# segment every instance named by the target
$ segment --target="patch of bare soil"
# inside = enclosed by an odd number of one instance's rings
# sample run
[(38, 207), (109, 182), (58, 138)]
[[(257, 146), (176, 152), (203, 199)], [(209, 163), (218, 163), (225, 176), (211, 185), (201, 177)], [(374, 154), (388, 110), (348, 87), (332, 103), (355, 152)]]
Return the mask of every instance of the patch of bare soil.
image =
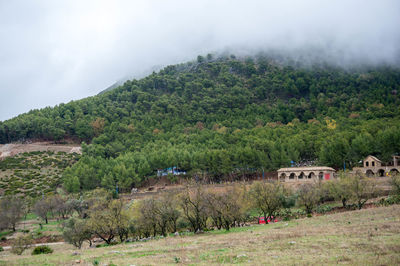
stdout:
[(72, 153), (76, 153), (81, 154), (81, 149), (80, 145), (76, 144), (64, 144), (66, 145), (58, 144), (54, 144), (50, 142), (37, 142), (33, 143), (25, 144), (16, 143), (4, 144), (0, 144), (0, 160), (1, 160), (7, 157), (14, 156), (20, 153), (29, 152), (39, 151), (41, 152), (46, 151), (61, 152)]

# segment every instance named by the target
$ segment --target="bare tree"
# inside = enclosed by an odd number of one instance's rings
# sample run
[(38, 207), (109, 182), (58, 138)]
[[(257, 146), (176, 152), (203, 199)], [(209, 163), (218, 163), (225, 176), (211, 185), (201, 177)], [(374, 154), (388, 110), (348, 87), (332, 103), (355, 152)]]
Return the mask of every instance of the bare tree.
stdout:
[[(157, 212), (163, 222), (161, 223), (167, 222), (166, 227), (170, 226), (170, 230), (173, 232), (177, 232), (177, 221), (179, 218), (181, 214), (179, 210), (177, 208), (177, 201), (175, 195), (175, 194), (168, 192), (162, 194), (160, 198), (157, 200), (159, 201), (158, 208)], [(166, 232), (164, 232), (163, 235), (166, 235)]]
[(184, 217), (189, 221), (194, 232), (196, 232), (205, 229), (207, 225), (208, 214), (208, 210), (206, 202), (206, 193), (201, 185), (197, 185), (196, 187), (192, 188), (187, 187), (185, 192), (180, 195), (180, 204), (182, 208)]
[(55, 195), (50, 199), (54, 210), (62, 219), (66, 219), (69, 214), (71, 213), (72, 209), (72, 205), (70, 204), (69, 203), (68, 199), (64, 198), (59, 195)]
[(16, 229), (16, 225), (17, 223), (21, 218), (24, 213), (25, 205), (21, 198), (19, 198), (15, 196), (4, 197), (0, 202), (1, 223), (0, 221), (0, 227), (7, 228), (11, 228), (15, 233)]
[(141, 203), (139, 209), (141, 214), (139, 218), (139, 225), (142, 232), (145, 237), (147, 237), (152, 233), (154, 237), (155, 236), (157, 235), (158, 219), (157, 214), (158, 216), (158, 208), (156, 200), (154, 198), (150, 198), (148, 199), (144, 199)]
[(44, 198), (36, 202), (33, 208), (33, 212), (45, 221), (46, 224), (48, 224), (48, 220), (49, 214), (53, 208), (53, 207), (49, 199), (48, 198)]

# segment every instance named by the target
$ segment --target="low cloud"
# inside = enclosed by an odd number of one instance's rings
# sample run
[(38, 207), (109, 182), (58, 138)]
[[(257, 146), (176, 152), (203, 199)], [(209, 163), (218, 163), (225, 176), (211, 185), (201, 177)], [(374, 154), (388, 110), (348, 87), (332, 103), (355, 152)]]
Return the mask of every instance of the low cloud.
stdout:
[(12, 1), (0, 0), (0, 36), (2, 40), (0, 47), (0, 121), (29, 110), (94, 95), (123, 77), (139, 76), (156, 66), (178, 63), (194, 59), (198, 54), (215, 53), (223, 51), (254, 53), (261, 51), (280, 51), (295, 57), (300, 54), (304, 57), (317, 57), (342, 65), (358, 63), (381, 64), (399, 64), (400, 18), (400, 1), (347, 0), (327, 1), (321, 0), (299, 1), (236, 1), (230, 0), (176, 1), (94, 1)]

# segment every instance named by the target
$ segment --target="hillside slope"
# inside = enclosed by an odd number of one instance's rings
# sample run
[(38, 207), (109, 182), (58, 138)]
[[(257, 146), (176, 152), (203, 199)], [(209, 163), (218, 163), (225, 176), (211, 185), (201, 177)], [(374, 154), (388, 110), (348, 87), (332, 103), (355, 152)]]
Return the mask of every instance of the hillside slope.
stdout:
[(97, 248), (86, 247), (78, 252), (69, 244), (51, 246), (55, 253), (34, 256), (30, 255), (31, 249), (20, 256), (11, 254), (7, 250), (0, 257), (0, 265), (36, 265), (49, 264), (53, 265), (90, 264), (141, 265), (166, 265), (180, 263), (195, 265), (237, 264), (244, 265), (335, 265), (339, 264), (360, 265), (400, 265), (400, 205), (389, 206), (313, 217), (265, 225), (254, 225), (247, 227), (237, 227), (228, 232), (221, 230), (206, 232), (202, 234), (173, 236), (147, 241), (128, 243)]
[(400, 69), (386, 66), (344, 69), (324, 64), (304, 67), (263, 56), (237, 59), (233, 56), (214, 59), (210, 55), (185, 64), (169, 66), (140, 80), (127, 81), (121, 86), (103, 94), (41, 110), (35, 110), (4, 122), (0, 123), (0, 142), (5, 143), (21, 139), (38, 139), (59, 140), (65, 138), (92, 143), (83, 145), (83, 158), (64, 174), (66, 188), (71, 191), (94, 188), (99, 185), (112, 189), (117, 186), (125, 191), (156, 175), (156, 170), (176, 166), (191, 176), (217, 181), (225, 179), (236, 179), (249, 173), (273, 170), (290, 164), (291, 160), (298, 162), (302, 160), (314, 161), (340, 168), (345, 162), (348, 168), (356, 165), (366, 154), (373, 154), (384, 160), (400, 150), (400, 99), (398, 91), (400, 87)]
[(62, 184), (62, 174), (65, 169), (75, 163), (79, 159), (79, 155), (77, 153), (73, 153), (46, 151), (34, 151), (28, 152), (20, 153), (11, 157), (7, 157), (0, 161), (0, 196), (19, 194), (25, 196), (30, 196), (33, 198), (41, 196), (45, 193), (51, 192), (55, 192), (56, 188)]

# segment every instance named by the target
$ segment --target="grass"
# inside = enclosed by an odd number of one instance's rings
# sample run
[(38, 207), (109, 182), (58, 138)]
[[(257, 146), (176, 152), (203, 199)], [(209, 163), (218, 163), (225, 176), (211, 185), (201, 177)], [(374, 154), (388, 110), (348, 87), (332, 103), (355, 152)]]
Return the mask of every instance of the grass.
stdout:
[(324, 265), (342, 264), (357, 265), (400, 265), (400, 204), (387, 207), (373, 208), (306, 218), (266, 225), (255, 225), (248, 227), (234, 228), (228, 232), (224, 231), (212, 231), (197, 235), (181, 236), (173, 236), (145, 242), (136, 242), (92, 249), (85, 246), (82, 250), (76, 250), (70, 245), (55, 245), (53, 254), (30, 256), (31, 250), (25, 251), (22, 256), (13, 255), (6, 251), (0, 253), (0, 265), (70, 265), (78, 262), (84, 265), (91, 265), (95, 259), (101, 265), (107, 264), (124, 265), (164, 265), (180, 263), (191, 265), (208, 265), (225, 264), (258, 265), (268, 264), (277, 265), (307, 265), (311, 264)]

